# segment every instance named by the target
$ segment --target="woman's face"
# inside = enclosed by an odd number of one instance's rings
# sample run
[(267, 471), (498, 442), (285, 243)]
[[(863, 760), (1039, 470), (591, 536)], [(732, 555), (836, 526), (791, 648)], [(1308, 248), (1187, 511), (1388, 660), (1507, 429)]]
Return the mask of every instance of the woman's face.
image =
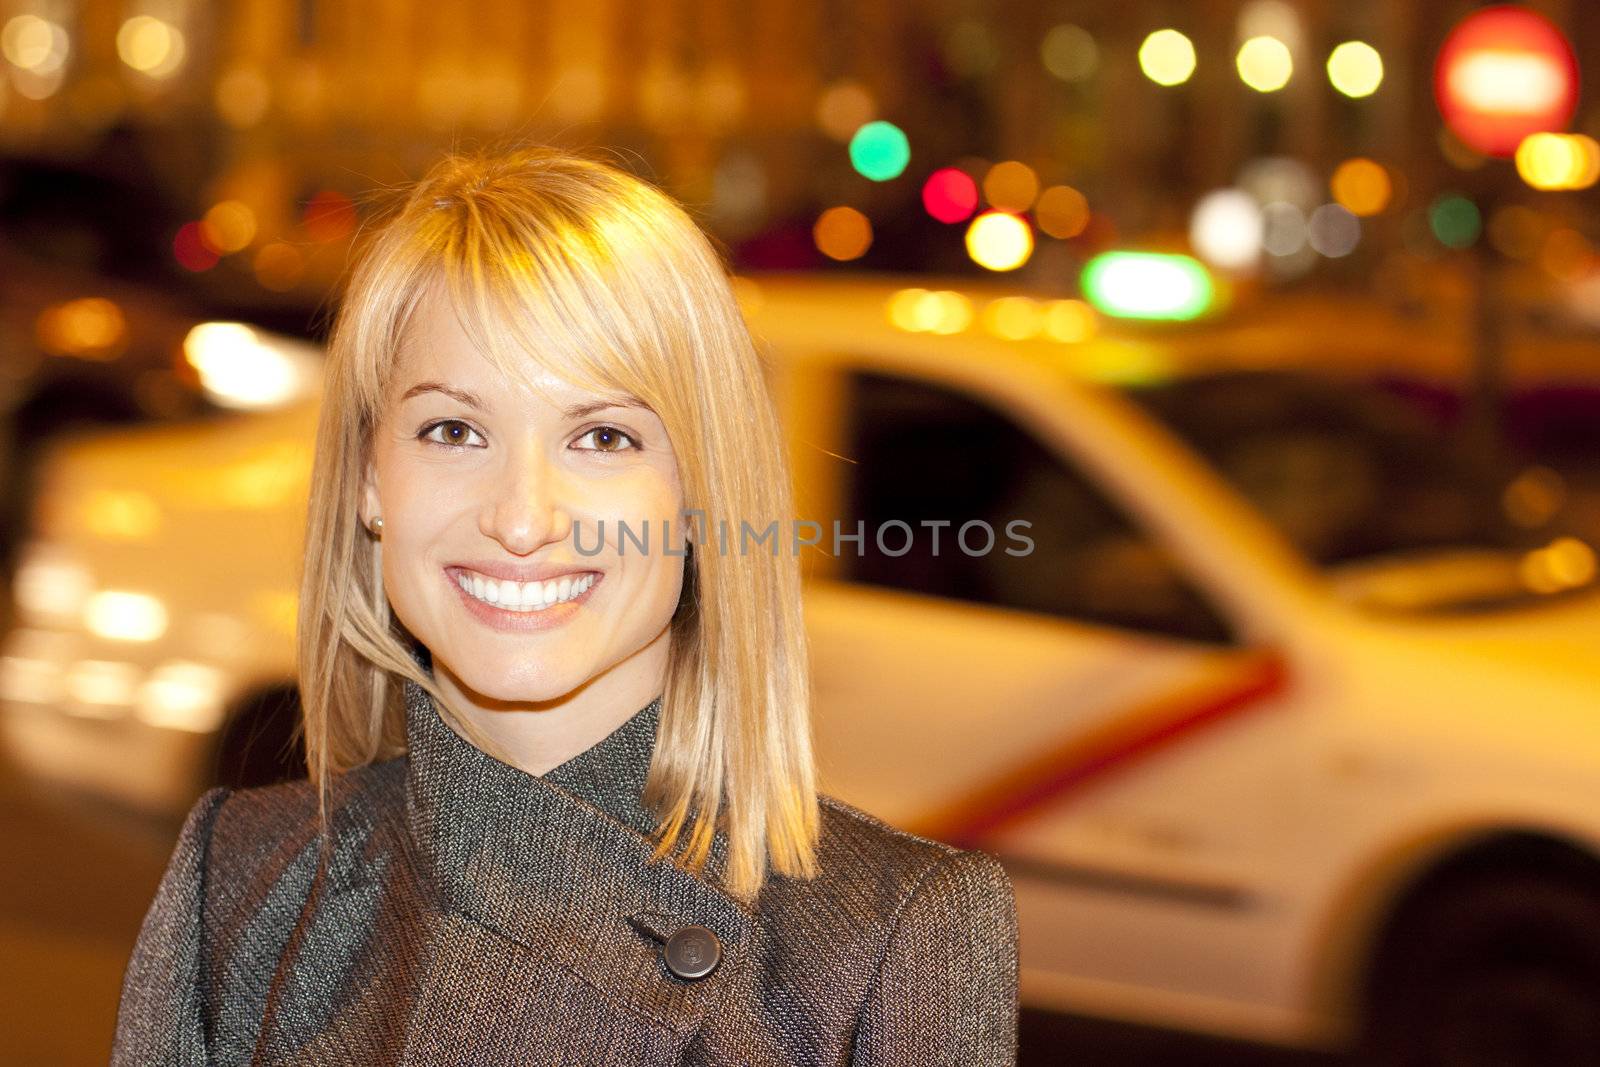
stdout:
[[(675, 455), (661, 421), (651, 410), (622, 397), (592, 393), (540, 371), (533, 390), (503, 376), (473, 347), (446, 298), (430, 294), (415, 312), (374, 439), (363, 504), (363, 519), (382, 516), (381, 564), (388, 597), (400, 620), (431, 652), (436, 665), (477, 701), (555, 702), (604, 674), (604, 689), (643, 702), (660, 692), (670, 620), (681, 593), (684, 558), (664, 551), (663, 535), (670, 529), (673, 552), (683, 548), (682, 497)], [(635, 539), (618, 537), (623, 522)]]

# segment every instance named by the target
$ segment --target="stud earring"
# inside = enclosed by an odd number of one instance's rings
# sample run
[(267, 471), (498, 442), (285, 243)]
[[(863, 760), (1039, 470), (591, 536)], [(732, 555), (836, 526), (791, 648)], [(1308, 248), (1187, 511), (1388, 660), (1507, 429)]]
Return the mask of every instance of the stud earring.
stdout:
[(370, 529), (375, 536), (380, 536), (383, 528), (383, 521), (382, 517), (377, 517), (373, 519)]

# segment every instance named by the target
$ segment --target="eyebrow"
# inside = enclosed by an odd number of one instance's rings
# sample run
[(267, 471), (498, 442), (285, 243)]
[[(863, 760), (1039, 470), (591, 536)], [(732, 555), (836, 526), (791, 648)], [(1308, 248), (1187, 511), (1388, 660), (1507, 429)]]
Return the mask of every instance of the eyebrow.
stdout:
[[(440, 393), (480, 412), (488, 412), (489, 404), (477, 394), (456, 388), (437, 380), (425, 380), (414, 385), (405, 392), (400, 399), (402, 403), (415, 396), (430, 392)], [(598, 411), (614, 407), (636, 407), (648, 410), (648, 406), (634, 396), (623, 396), (573, 405), (562, 412), (567, 419), (579, 419)]]
[(439, 381), (425, 380), (414, 385), (404, 393), (400, 399), (402, 403), (415, 396), (430, 392), (437, 392), (450, 397), (465, 405), (481, 411), (487, 411), (488, 405), (477, 395), (468, 391), (457, 389)]

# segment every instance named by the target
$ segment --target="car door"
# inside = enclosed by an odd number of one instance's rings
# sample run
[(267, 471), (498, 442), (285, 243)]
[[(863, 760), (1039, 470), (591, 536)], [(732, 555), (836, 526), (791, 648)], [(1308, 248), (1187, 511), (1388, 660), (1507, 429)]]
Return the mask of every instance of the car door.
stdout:
[(1245, 646), (1164, 546), (1061, 450), (1050, 448), (999, 405), (945, 381), (846, 357), (814, 373), (804, 431), (795, 442), (802, 509), (825, 529), (806, 590), (813, 660), (819, 758), (824, 789), (903, 828), (1000, 854), (1018, 887), (1025, 990), (1060, 1007), (1116, 1007), (1083, 992), (1115, 990), (1112, 1001), (1150, 988), (1175, 994), (1220, 986), (1244, 996), (1262, 995), (1274, 976), (1253, 961), (1263, 927), (1230, 942), (1229, 921), (1262, 905), (1267, 856), (1294, 828), (1287, 719), (1262, 714), (1283, 704), (1283, 663), (1271, 650)]

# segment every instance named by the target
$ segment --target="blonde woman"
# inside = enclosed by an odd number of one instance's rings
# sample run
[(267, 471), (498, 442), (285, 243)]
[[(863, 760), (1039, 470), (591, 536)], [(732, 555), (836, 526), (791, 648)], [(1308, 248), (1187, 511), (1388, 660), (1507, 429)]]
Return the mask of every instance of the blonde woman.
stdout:
[(684, 210), (656, 188), (595, 157), (542, 148), (443, 160), (368, 233), (333, 330), (310, 501), (299, 623), (299, 668), (310, 779), (269, 788), (208, 791), (191, 810), (124, 977), (115, 1064), (712, 1064), (1005, 1065), (1015, 1060), (1017, 955), (1013, 888), (995, 859), (906, 834), (815, 790), (798, 561), (793, 553), (719, 551), (711, 524), (789, 516), (785, 455), (760, 364), (717, 253)]

